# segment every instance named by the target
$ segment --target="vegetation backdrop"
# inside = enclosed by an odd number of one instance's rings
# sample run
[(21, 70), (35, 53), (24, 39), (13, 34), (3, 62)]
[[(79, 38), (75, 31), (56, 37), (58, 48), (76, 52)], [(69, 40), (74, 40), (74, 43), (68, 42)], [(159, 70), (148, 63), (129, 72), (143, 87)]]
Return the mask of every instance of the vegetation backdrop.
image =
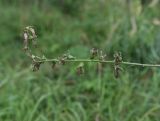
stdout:
[(22, 34), (24, 27), (30, 25), (34, 26), (38, 36), (38, 47), (35, 51), (42, 53), (51, 58), (57, 57), (62, 54), (68, 52), (79, 58), (88, 58), (90, 50), (93, 46), (106, 52), (108, 60), (113, 60), (113, 53), (116, 51), (122, 51), (123, 60), (132, 62), (147, 63), (160, 63), (160, 2), (156, 0), (149, 1), (143, 0), (69, 0), (0, 0), (0, 121), (159, 121), (160, 117), (160, 68), (148, 68), (129, 66), (124, 66), (120, 78), (116, 79), (113, 75), (113, 65), (106, 65), (102, 76), (96, 72), (96, 65), (91, 63), (85, 64), (85, 75), (77, 76), (75, 71), (77, 64), (67, 64), (63, 66), (59, 65), (55, 69), (51, 69), (48, 64), (43, 65), (38, 72), (32, 72), (30, 67), (31, 61), (25, 55), (23, 49), (23, 41)]

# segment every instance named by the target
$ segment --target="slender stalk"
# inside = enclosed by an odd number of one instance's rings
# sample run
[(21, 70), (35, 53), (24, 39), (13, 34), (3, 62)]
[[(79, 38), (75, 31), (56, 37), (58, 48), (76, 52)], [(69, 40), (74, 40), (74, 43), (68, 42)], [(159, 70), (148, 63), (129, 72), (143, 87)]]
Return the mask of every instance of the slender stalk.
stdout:
[(138, 63), (126, 62), (122, 62), (122, 64), (129, 65), (137, 66), (148, 67), (160, 67), (160, 64), (146, 64)]
[[(114, 65), (115, 61), (114, 60), (104, 61), (99, 60), (85, 59), (74, 59), (72, 60), (65, 60), (65, 62), (94, 62), (107, 63), (112, 64), (113, 63)], [(141, 63), (127, 62), (123, 62), (125, 61), (121, 62), (121, 64), (126, 65), (138, 66), (147, 67), (160, 67), (160, 64), (145, 64)], [(35, 60), (35, 62), (59, 62), (59, 60), (57, 59), (44, 59), (40, 60)]]

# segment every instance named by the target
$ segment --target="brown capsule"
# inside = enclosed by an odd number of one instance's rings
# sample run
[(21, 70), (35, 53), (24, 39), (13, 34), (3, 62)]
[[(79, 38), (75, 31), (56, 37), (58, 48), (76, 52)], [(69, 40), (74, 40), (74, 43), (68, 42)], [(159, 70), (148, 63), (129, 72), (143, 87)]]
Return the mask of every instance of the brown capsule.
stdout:
[(77, 75), (81, 75), (84, 74), (84, 64), (82, 63), (81, 62), (78, 66), (76, 71)]
[(119, 65), (115, 65), (114, 70), (114, 74), (115, 78), (119, 78), (120, 74), (120, 73), (122, 70), (121, 66), (120, 68)]
[(81, 75), (84, 74), (84, 68), (82, 67), (78, 67), (77, 70), (77, 75)]
[(98, 54), (98, 49), (94, 48), (93, 47), (90, 51), (90, 59), (94, 59)]
[(65, 63), (66, 63), (64, 58), (61, 58), (59, 61), (60, 64), (65, 65)]
[(32, 70), (34, 71), (38, 71), (40, 67), (40, 65), (43, 63), (41, 62), (33, 62), (32, 65)]
[(115, 65), (119, 65), (122, 61), (122, 57), (120, 52), (116, 53), (115, 52), (114, 57)]
[(119, 76), (119, 72), (115, 67), (114, 72), (115, 79), (116, 78), (120, 77)]

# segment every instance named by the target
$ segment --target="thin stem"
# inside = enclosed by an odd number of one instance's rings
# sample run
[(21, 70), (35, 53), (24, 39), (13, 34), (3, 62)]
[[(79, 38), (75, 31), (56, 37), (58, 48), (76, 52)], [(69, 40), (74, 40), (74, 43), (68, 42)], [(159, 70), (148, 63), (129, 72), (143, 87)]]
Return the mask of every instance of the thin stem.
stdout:
[(138, 63), (126, 62), (122, 62), (122, 64), (129, 65), (137, 66), (148, 67), (160, 67), (160, 64), (146, 64)]
[[(113, 64), (116, 62), (114, 60), (104, 61), (99, 60), (85, 59), (74, 59), (72, 60), (65, 60), (65, 62), (95, 62), (106, 63)], [(139, 63), (125, 62), (121, 62), (121, 64), (126, 65), (138, 66), (147, 67), (160, 67), (160, 64), (145, 64)], [(34, 60), (37, 62), (59, 62), (59, 59), (43, 59), (41, 60)]]

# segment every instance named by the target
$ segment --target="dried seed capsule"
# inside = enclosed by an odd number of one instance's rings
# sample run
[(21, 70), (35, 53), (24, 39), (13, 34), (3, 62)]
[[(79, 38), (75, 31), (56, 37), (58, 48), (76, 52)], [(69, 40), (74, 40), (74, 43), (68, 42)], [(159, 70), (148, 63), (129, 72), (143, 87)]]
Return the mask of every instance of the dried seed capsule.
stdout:
[(114, 57), (115, 65), (119, 65), (122, 61), (122, 57), (120, 52), (117, 53), (117, 51), (114, 55)]
[(23, 36), (24, 38), (24, 40), (28, 40), (28, 36), (27, 32), (24, 32)]
[(77, 75), (81, 75), (84, 74), (84, 64), (82, 63), (81, 62), (78, 66), (76, 71)]
[(34, 71), (38, 71), (40, 67), (40, 65), (43, 63), (41, 62), (33, 62), (32, 65), (32, 70)]
[(29, 29), (34, 39), (35, 38), (37, 37), (35, 31), (31, 26)]
[(94, 59), (98, 54), (98, 49), (94, 48), (93, 47), (90, 51), (90, 59)]
[(115, 78), (118, 78), (119, 76), (119, 70), (116, 65), (114, 68), (114, 74)]
[(64, 58), (60, 58), (59, 61), (60, 64), (65, 65), (65, 63), (66, 63)]
[(114, 68), (114, 74), (115, 78), (119, 78), (120, 74), (120, 73), (122, 70), (122, 69), (119, 65), (115, 65)]
[(114, 61), (115, 61), (114, 64), (114, 72), (115, 78), (118, 78), (120, 76), (120, 72), (122, 69), (120, 66), (121, 61), (122, 63), (122, 57), (120, 52), (116, 53), (115, 52), (114, 57), (115, 58)]
[(27, 32), (25, 32), (23, 33), (24, 43), (24, 48), (22, 49), (27, 50), (28, 50), (28, 36)]
[(106, 59), (106, 54), (103, 54), (102, 50), (101, 52), (100, 50), (99, 60), (101, 61), (105, 61)]
[(35, 46), (36, 48), (37, 44), (37, 41), (36, 40), (37, 36), (34, 29), (32, 29), (34, 28), (30, 26), (29, 28), (28, 26), (28, 30), (30, 34), (30, 38), (32, 41), (33, 46)]

